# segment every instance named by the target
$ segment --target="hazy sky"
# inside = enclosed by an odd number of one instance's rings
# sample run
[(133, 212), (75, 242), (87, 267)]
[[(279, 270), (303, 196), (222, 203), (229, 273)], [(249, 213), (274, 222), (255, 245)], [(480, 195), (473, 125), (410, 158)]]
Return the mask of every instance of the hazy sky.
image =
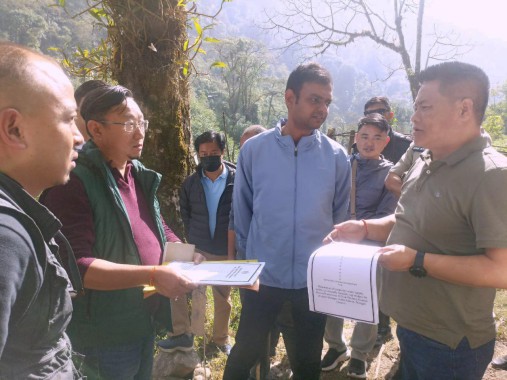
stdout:
[(465, 39), (473, 44), (474, 48), (460, 59), (476, 64), (484, 69), (489, 76), (493, 87), (503, 83), (507, 80), (507, 74), (504, 68), (507, 67), (507, 0), (426, 0), (425, 24), (434, 22), (441, 26), (448, 28), (452, 27), (456, 32), (466, 34)]
[[(455, 35), (450, 35), (452, 41), (457, 43), (467, 45), (460, 51), (464, 54), (454, 58), (475, 64), (483, 68), (489, 76), (493, 85), (504, 83), (507, 79), (507, 31), (507, 0), (426, 0), (424, 23), (423, 39), (427, 44), (432, 41), (433, 25), (436, 25), (437, 31), (445, 35), (450, 31), (454, 31)], [(229, 5), (231, 8), (249, 5), (250, 16), (256, 22), (262, 22), (265, 8), (270, 13), (284, 5), (283, 0), (235, 0)], [(392, 19), (393, 0), (368, 0), (378, 13), (385, 13), (388, 19)], [(413, 47), (413, 38), (410, 38), (410, 33), (415, 33), (414, 23), (415, 19), (413, 15), (407, 15), (407, 22), (411, 23), (406, 34), (408, 45)], [(313, 0), (315, 5), (326, 1), (324, 0)], [(205, 0), (212, 2), (221, 0)], [(423, 60), (426, 52), (423, 52)], [(430, 64), (436, 63), (430, 60)], [(350, 47), (355, 48), (355, 44)]]
[(500, 39), (507, 41), (506, 21), (507, 13), (507, 1), (503, 0), (426, 0), (426, 11), (425, 15), (427, 20), (433, 19), (443, 24), (450, 24), (459, 28), (477, 32), (487, 37)]

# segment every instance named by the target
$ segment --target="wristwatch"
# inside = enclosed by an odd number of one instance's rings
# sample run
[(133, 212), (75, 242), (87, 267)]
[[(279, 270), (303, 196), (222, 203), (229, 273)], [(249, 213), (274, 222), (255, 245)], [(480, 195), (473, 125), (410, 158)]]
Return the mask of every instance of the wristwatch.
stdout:
[(427, 271), (425, 269), (423, 265), (424, 260), (425, 252), (419, 251), (417, 251), (413, 266), (409, 269), (410, 274), (416, 277), (421, 278), (426, 276), (427, 275)]

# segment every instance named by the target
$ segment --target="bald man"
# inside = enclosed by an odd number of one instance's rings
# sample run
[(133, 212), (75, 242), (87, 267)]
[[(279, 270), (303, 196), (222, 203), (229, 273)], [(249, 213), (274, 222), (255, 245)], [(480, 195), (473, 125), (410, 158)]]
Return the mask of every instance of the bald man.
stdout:
[(54, 255), (58, 248), (53, 239), (61, 227), (60, 222), (34, 199), (46, 188), (67, 182), (76, 157), (75, 147), (84, 142), (75, 124), (76, 108), (72, 85), (60, 67), (51, 59), (23, 47), (6, 42), (0, 42), (0, 295), (0, 379), (74, 379), (74, 369), (71, 359), (71, 348), (65, 330), (71, 318), (72, 306), (69, 292), (70, 283), (66, 273), (60, 265)]

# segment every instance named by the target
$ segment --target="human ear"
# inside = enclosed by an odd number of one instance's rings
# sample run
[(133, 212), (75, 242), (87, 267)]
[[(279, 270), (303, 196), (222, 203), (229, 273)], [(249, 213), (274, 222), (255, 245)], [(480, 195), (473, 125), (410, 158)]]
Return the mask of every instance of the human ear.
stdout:
[(90, 135), (92, 140), (97, 141), (95, 140), (100, 140), (100, 139), (103, 135), (103, 128), (102, 124), (94, 120), (90, 120), (86, 122), (86, 128)]
[(24, 149), (28, 146), (24, 135), (24, 128), (22, 122), (22, 116), (19, 111), (13, 108), (8, 108), (0, 111), (0, 141), (4, 144), (12, 148), (17, 149)]
[(390, 140), (390, 138), (391, 137), (387, 136), (384, 142), (384, 146), (383, 149), (387, 146)]
[(461, 101), (460, 110), (460, 117), (468, 119), (474, 117), (473, 112), (474, 114), (473, 105), (473, 100), (469, 98), (465, 98)]
[(290, 104), (294, 103), (295, 97), (295, 95), (292, 89), (289, 89), (285, 91), (285, 101), (287, 108)]

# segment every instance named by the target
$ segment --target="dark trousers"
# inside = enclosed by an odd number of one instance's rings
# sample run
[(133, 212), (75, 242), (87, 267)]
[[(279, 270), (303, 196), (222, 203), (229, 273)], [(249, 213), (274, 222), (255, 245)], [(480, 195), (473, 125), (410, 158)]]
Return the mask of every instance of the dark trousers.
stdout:
[(286, 347), (290, 362), (294, 380), (318, 380), (320, 376), (320, 366), (325, 324), (326, 319), (324, 315), (309, 311), (308, 293), (307, 288), (294, 290), (270, 287), (261, 285), (258, 292), (248, 290), (243, 293), (243, 302), (239, 327), (236, 337), (236, 342), (227, 361), (223, 378), (225, 380), (248, 380), (250, 369), (261, 355), (267, 346), (267, 338), (283, 305), (288, 301), (291, 309), (293, 324), (291, 331), (291, 343)]

